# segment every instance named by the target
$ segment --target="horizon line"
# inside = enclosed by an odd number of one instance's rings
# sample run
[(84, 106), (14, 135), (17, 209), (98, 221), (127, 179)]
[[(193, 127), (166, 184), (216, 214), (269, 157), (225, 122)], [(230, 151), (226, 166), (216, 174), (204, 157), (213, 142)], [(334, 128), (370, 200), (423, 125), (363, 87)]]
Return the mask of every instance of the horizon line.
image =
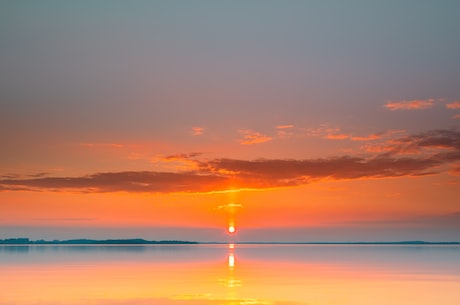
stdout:
[(215, 241), (203, 241), (171, 240), (148, 240), (140, 238), (105, 239), (91, 239), (85, 238), (57, 240), (43, 240), (45, 239), (34, 240), (24, 237), (12, 238), (0, 239), (0, 245), (70, 245), (130, 245), (181, 244), (212, 244), (227, 245), (231, 244), (238, 245), (249, 245), (253, 244), (266, 245), (319, 245), (399, 245), (460, 245), (460, 241), (436, 241), (414, 240), (392, 241), (235, 241), (231, 242)]

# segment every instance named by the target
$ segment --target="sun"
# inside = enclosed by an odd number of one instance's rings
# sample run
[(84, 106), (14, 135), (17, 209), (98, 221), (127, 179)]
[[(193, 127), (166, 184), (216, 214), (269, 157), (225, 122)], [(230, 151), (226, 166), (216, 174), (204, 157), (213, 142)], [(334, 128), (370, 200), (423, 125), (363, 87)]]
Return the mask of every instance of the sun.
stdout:
[(233, 233), (236, 231), (234, 226), (232, 225), (231, 224), (228, 228), (228, 233), (232, 234)]

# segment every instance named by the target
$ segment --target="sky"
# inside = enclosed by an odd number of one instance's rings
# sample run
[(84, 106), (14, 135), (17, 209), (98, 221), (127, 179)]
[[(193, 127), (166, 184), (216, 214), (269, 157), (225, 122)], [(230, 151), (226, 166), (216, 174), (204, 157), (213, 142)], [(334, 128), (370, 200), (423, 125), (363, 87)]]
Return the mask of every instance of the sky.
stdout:
[[(460, 26), (458, 1), (203, 1), (2, 1), (0, 10), (0, 238), (24, 236), (35, 239), (143, 237), (149, 239), (175, 239), (205, 241), (323, 241), (390, 240), (460, 240)], [(228, 226), (234, 226), (237, 232), (227, 235)]]

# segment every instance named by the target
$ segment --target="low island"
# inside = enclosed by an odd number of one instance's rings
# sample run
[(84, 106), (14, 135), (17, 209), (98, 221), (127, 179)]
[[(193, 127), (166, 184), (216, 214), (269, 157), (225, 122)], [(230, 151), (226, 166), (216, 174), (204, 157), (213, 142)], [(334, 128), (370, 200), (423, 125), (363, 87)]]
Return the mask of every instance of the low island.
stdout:
[(7, 239), (0, 239), (0, 244), (7, 245), (144, 245), (167, 244), (197, 244), (197, 242), (190, 241), (170, 240), (152, 241), (138, 238), (134, 239), (107, 239), (103, 240), (83, 239), (59, 240), (48, 241), (44, 240), (37, 240), (35, 241), (28, 238), (11, 238)]

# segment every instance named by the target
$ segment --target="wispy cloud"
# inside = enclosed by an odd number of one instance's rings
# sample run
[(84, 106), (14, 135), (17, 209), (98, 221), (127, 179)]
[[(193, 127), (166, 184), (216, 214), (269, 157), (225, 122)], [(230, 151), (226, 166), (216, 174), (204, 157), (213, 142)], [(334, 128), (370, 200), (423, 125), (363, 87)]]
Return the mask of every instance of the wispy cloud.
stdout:
[(306, 136), (312, 137), (316, 137), (327, 138), (327, 135), (340, 133), (340, 129), (331, 127), (327, 124), (322, 124), (318, 127), (314, 128), (310, 128), (306, 129)]
[(382, 138), (383, 134), (381, 133), (374, 133), (376, 134), (372, 134), (365, 136), (352, 136), (349, 138), (353, 141), (372, 141), (377, 140), (381, 138)]
[(342, 140), (350, 138), (351, 137), (347, 134), (328, 134), (324, 137), (331, 140)]
[(237, 131), (242, 135), (243, 135), (243, 139), (240, 140), (240, 144), (245, 145), (259, 144), (262, 143), (267, 142), (272, 140), (272, 137), (268, 136), (252, 130), (248, 129), (241, 129)]
[(203, 127), (195, 126), (196, 127), (192, 127), (191, 134), (194, 136), (199, 136), (204, 134), (204, 129)]
[(451, 109), (460, 109), (460, 101), (456, 101), (446, 104), (446, 108)]
[(95, 143), (86, 142), (82, 143), (79, 143), (79, 147), (80, 146), (88, 148), (123, 148), (124, 146), (123, 144), (113, 143)]
[(143, 192), (164, 193), (187, 192), (205, 192), (217, 189), (224, 189), (228, 178), (215, 174), (202, 174), (194, 172), (182, 172), (176, 173), (143, 171), (145, 172), (127, 172), (105, 173), (98, 173), (81, 177), (55, 177), (15, 180), (0, 180), (0, 184), (7, 188), (10, 186), (14, 188), (20, 187), (38, 191), (46, 190), (51, 191), (70, 191), (74, 190), (84, 192), (96, 193), (125, 191), (123, 192)]
[(414, 110), (425, 109), (433, 107), (434, 105), (437, 101), (441, 101), (443, 99), (436, 99), (430, 98), (432, 99), (425, 99), (403, 100), (389, 101), (383, 106), (389, 110), (393, 111), (398, 110)]
[(389, 130), (389, 131), (374, 133), (362, 136), (353, 135), (352, 133), (348, 133), (343, 131), (337, 127), (330, 127), (326, 124), (322, 124), (317, 128), (311, 128), (307, 130), (307, 136), (318, 137), (331, 140), (339, 140), (362, 141), (374, 141), (380, 139), (384, 137), (390, 136), (400, 131)]
[(163, 160), (167, 161), (186, 160), (187, 160), (199, 157), (200, 156), (204, 154), (201, 152), (192, 152), (190, 153), (184, 153), (172, 155), (169, 155), (162, 158)]
[[(448, 109), (455, 110), (460, 109), (460, 101), (456, 100), (458, 101), (456, 101), (446, 104), (446, 108)], [(457, 114), (452, 117), (454, 119), (460, 119), (460, 114)]]
[(294, 128), (294, 125), (290, 124), (286, 125), (279, 125), (275, 127), (278, 129), (287, 129)]
[(232, 210), (232, 209), (241, 208), (243, 207), (243, 205), (238, 203), (230, 203), (226, 204), (217, 206), (216, 210), (217, 209)]
[(294, 125), (290, 124), (286, 125), (280, 125), (276, 126), (277, 134), (278, 137), (281, 138), (289, 138), (293, 136), (294, 136), (293, 128), (295, 127)]
[(200, 152), (192, 152), (190, 153), (183, 153), (171, 155), (164, 156), (160, 155), (154, 157), (149, 160), (153, 163), (161, 166), (162, 170), (183, 171), (191, 171), (196, 169), (197, 162), (195, 159), (204, 154)]
[(369, 157), (347, 155), (328, 158), (306, 159), (270, 159), (244, 160), (223, 158), (202, 161), (190, 158), (198, 157), (200, 153), (182, 154), (168, 157), (185, 159), (194, 163), (195, 170), (172, 172), (156, 172), (152, 171), (132, 172), (98, 173), (80, 177), (40, 177), (21, 179), (0, 179), (0, 189), (6, 190), (65, 191), (92, 192), (140, 192), (163, 193), (192, 192), (212, 192), (227, 191), (230, 187), (244, 189), (260, 189), (280, 187), (289, 187), (303, 185), (324, 179), (331, 180), (377, 178), (428, 175), (448, 170), (443, 165), (454, 165), (454, 173), (458, 171), (456, 166), (460, 161), (460, 132), (453, 130), (436, 130), (402, 137), (391, 141), (383, 152)]

